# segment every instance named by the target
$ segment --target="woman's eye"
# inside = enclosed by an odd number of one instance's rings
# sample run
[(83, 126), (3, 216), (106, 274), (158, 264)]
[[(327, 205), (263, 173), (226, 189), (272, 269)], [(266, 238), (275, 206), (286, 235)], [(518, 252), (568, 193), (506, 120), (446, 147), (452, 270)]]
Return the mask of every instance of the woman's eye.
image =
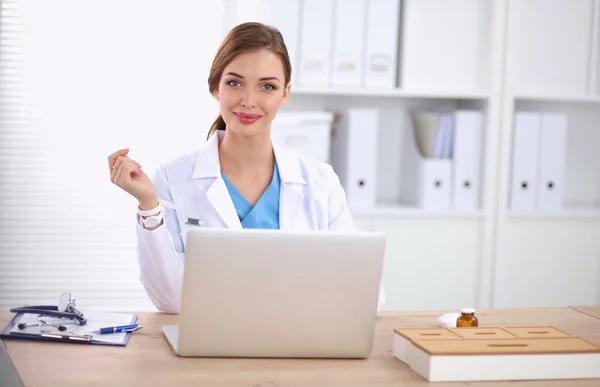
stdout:
[(231, 86), (237, 87), (240, 86), (240, 82), (233, 80), (232, 81), (228, 81), (227, 84)]
[(273, 85), (269, 84), (265, 84), (263, 87), (267, 90), (275, 90), (275, 87)]

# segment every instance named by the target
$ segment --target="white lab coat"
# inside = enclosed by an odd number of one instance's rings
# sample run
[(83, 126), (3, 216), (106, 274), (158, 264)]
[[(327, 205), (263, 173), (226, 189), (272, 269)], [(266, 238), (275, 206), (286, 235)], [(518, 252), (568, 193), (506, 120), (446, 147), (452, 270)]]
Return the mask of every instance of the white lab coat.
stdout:
[[(138, 256), (141, 281), (150, 299), (160, 312), (179, 313), (182, 287), (186, 233), (191, 226), (185, 223), (186, 217), (204, 221), (204, 227), (227, 228), (242, 228), (240, 221), (221, 174), (218, 153), (218, 142), (224, 135), (224, 131), (217, 131), (201, 148), (193, 153), (179, 157), (159, 167), (153, 179), (155, 191), (158, 198), (174, 204), (176, 209), (166, 208), (165, 223), (151, 232), (141, 227), (141, 218), (137, 215), (137, 226)], [(272, 142), (281, 180), (280, 199), (280, 229), (356, 231), (355, 226), (348, 208), (344, 191), (337, 176), (330, 165), (298, 154)], [(380, 288), (378, 309), (385, 303), (384, 287)]]

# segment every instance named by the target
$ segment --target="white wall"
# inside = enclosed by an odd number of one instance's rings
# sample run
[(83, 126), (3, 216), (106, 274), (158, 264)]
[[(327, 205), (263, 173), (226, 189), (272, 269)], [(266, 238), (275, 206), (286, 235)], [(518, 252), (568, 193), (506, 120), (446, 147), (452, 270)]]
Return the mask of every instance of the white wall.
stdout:
[[(218, 112), (218, 106), (208, 92), (207, 79), (210, 65), (221, 38), (221, 10), (218, 2), (180, 1), (58, 1), (3, 2), (4, 15), (22, 16), (9, 21), (24, 23), (23, 28), (2, 25), (2, 38), (13, 37), (12, 46), (3, 43), (1, 56), (4, 93), (2, 100), (1, 152), (0, 225), (0, 309), (25, 304), (55, 303), (63, 291), (71, 291), (82, 308), (154, 310), (139, 281), (135, 234), (135, 200), (110, 182), (107, 156), (118, 149), (129, 147), (131, 157), (139, 161), (150, 175), (161, 162), (195, 148), (206, 136), (208, 128)], [(26, 121), (15, 119), (17, 115), (27, 117)]]

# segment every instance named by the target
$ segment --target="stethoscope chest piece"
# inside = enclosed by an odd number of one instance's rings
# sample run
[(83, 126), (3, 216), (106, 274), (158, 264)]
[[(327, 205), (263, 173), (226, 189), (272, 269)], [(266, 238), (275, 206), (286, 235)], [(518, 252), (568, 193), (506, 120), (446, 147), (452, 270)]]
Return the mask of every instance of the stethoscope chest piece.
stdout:
[[(70, 320), (72, 324), (80, 325), (84, 325), (87, 323), (87, 319), (82, 315), (84, 314), (75, 308), (75, 299), (72, 297), (70, 292), (64, 292), (59, 299), (57, 306), (48, 305), (26, 306), (11, 308), (10, 311), (14, 313), (28, 313), (39, 314), (38, 318), (39, 324), (30, 325), (24, 324), (19, 324), (18, 329), (24, 329), (31, 326), (51, 325), (40, 318), (44, 316)], [(62, 326), (66, 324), (60, 324), (58, 329), (63, 331), (67, 329)]]

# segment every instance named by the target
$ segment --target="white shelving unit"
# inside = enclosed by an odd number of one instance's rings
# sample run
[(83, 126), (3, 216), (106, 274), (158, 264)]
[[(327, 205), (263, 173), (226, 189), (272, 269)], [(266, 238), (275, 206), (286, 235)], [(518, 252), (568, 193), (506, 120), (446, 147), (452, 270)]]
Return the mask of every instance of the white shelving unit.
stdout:
[[(494, 257), (494, 275), (491, 299), (495, 307), (526, 307), (600, 303), (600, 163), (600, 91), (598, 87), (600, 39), (600, 0), (569, 1), (565, 0), (553, 0), (542, 3), (532, 0), (511, 0), (509, 4), (507, 53), (507, 65), (503, 98), (503, 124), (500, 148), (498, 212), (496, 216), (496, 251)], [(514, 116), (520, 112), (555, 113), (566, 114), (568, 122), (564, 179), (564, 194), (563, 209), (556, 211), (516, 212), (510, 206), (512, 146), (514, 136)]]
[[(345, 87), (292, 85), (292, 95), (286, 109), (328, 109), (343, 113), (346, 109), (372, 107), (380, 110), (377, 188), (377, 205), (372, 208), (351, 208), (356, 222), (362, 230), (382, 231), (388, 238), (383, 277), (387, 298), (386, 310), (454, 308), (470, 305), (482, 305), (483, 268), (482, 255), (493, 253), (493, 189), (486, 186), (493, 183), (493, 178), (488, 181), (489, 171), (495, 170), (496, 150), (491, 147), (499, 129), (496, 118), (500, 116), (500, 86), (492, 76), (502, 58), (502, 25), (491, 19), (501, 4), (487, 0), (455, 0), (450, 2), (435, 0), (409, 0), (400, 2), (397, 79), (393, 88)], [(402, 160), (401, 141), (404, 132), (411, 129), (409, 114), (412, 109), (450, 110), (477, 109), (484, 113), (486, 122), (483, 164), (482, 206), (474, 210), (426, 210), (403, 203), (399, 197), (399, 189), (402, 185), (400, 170)]]
[[(283, 110), (332, 110), (343, 114), (346, 109), (372, 107), (380, 110), (377, 188), (377, 201), (375, 207), (351, 208), (360, 229), (385, 232), (388, 241), (383, 280), (387, 295), (386, 310), (455, 309), (468, 306), (487, 307), (551, 306), (600, 303), (600, 151), (600, 86), (600, 0), (400, 0), (398, 23), (397, 76), (393, 87), (340, 86), (303, 84), (295, 77), (290, 100)], [(408, 113), (421, 108), (438, 110), (477, 109), (485, 114), (485, 128), (482, 163), (481, 208), (473, 210), (426, 210), (407, 205), (399, 199), (401, 155), (399, 137), (410, 128)], [(512, 135), (514, 114), (521, 111), (555, 111), (568, 113), (569, 125), (567, 152), (565, 209), (554, 213), (516, 213), (509, 209), (512, 156)], [(296, 57), (293, 70), (298, 74), (302, 61)], [(274, 0), (256, 0), (264, 4)]]

